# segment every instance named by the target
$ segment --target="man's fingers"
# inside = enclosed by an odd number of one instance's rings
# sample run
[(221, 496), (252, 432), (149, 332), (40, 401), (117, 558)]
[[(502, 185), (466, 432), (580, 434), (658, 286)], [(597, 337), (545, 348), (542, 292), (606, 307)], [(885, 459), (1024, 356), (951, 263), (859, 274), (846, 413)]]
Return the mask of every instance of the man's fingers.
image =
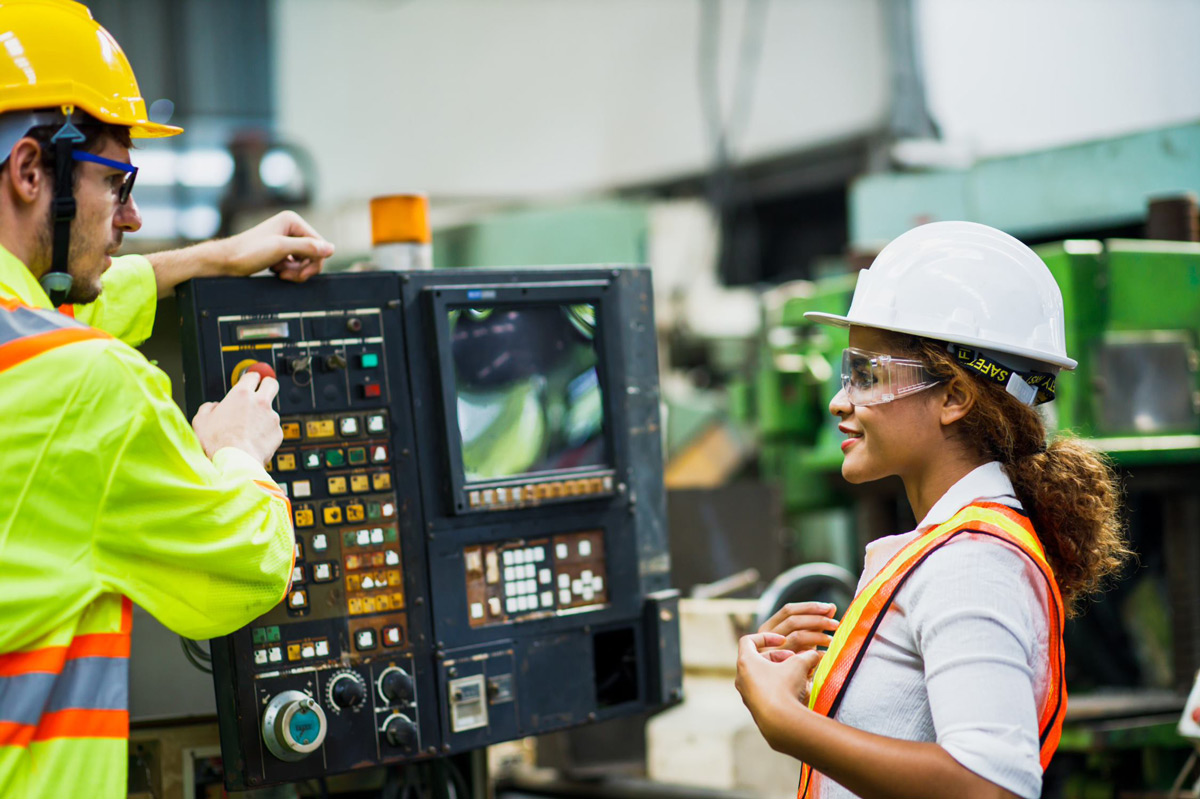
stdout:
[(762, 654), (769, 660), (773, 662), (782, 662), (790, 658), (797, 656), (796, 653), (788, 649), (774, 649)]
[(289, 236), (303, 236), (321, 238), (319, 233), (305, 220), (298, 214), (292, 211), (282, 211), (267, 222), (273, 224), (281, 232)]
[(278, 236), (275, 242), (275, 247), (278, 253), (278, 260), (282, 261), (289, 256), (297, 260), (316, 259), (324, 259), (333, 255), (335, 248), (333, 244), (319, 237), (307, 236), (302, 237), (294, 236)]
[(261, 375), (258, 372), (247, 369), (243, 373), (234, 389), (242, 389), (247, 392), (254, 392), (257, 388), (262, 379)]
[(277, 380), (270, 377), (266, 377), (261, 380), (256, 393), (257, 396), (262, 398), (269, 404), (278, 394), (280, 386)]

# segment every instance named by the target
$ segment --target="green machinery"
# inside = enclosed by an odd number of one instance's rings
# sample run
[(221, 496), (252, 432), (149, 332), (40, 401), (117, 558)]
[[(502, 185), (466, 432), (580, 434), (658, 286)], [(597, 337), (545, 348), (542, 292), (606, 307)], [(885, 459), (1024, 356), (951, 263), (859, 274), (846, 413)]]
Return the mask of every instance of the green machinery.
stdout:
[[(1080, 362), (1077, 370), (1059, 377), (1057, 401), (1044, 407), (1049, 428), (1081, 437), (1110, 456), (1120, 469), (1126, 493), (1131, 540), (1140, 559), (1115, 589), (1068, 628), (1069, 677), (1072, 696), (1057, 786), (1046, 795), (1089, 795), (1102, 785), (1168, 785), (1189, 745), (1174, 733), (1182, 698), (1200, 662), (1200, 450), (1200, 244), (1135, 240), (1070, 240), (1038, 249), (1064, 293), (1067, 351)], [(763, 341), (753, 378), (740, 388), (743, 408), (760, 433), (760, 474), (782, 484), (795, 561), (829, 560), (856, 571), (865, 541), (912, 525), (899, 484), (851, 487), (840, 480), (840, 435), (827, 404), (839, 386), (840, 351), (847, 343), (847, 332), (805, 322), (805, 311), (846, 312), (857, 275), (842, 274), (778, 289), (765, 297)]]

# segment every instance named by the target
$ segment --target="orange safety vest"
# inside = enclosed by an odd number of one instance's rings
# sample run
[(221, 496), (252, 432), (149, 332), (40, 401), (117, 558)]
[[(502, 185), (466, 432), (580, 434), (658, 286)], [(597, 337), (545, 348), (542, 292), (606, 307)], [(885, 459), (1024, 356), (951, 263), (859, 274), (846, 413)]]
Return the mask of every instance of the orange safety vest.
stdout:
[[(1062, 640), (1064, 613), (1060, 592), (1039, 540), (1028, 518), (1007, 506), (994, 503), (976, 503), (965, 507), (948, 521), (931, 529), (906, 546), (891, 559), (856, 597), (848, 608), (829, 648), (814, 674), (809, 703), (811, 709), (827, 717), (834, 717), (853, 677), (896, 594), (911, 574), (929, 555), (961, 534), (985, 536), (1013, 545), (1033, 562), (1045, 581), (1052, 600), (1049, 610), (1049, 686), (1039, 719), (1040, 758), (1043, 769), (1047, 767), (1058, 745), (1067, 702), (1064, 672), (1065, 655)], [(803, 763), (796, 799), (805, 799), (819, 785), (820, 773)]]

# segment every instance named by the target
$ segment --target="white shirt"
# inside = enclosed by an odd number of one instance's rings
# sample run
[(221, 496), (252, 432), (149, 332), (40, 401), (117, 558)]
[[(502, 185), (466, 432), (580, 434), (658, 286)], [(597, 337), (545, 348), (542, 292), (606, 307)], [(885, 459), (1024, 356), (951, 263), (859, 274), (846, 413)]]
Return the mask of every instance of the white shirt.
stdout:
[[(847, 725), (884, 736), (915, 741), (935, 741), (967, 769), (1021, 797), (1036, 799), (1042, 792), (1038, 720), (1049, 682), (1047, 593), (1043, 577), (1027, 556), (1006, 543), (965, 533), (937, 550), (915, 569), (896, 595), (850, 684), (835, 717)], [(897, 551), (934, 526), (946, 522), (963, 507), (976, 501), (992, 501), (1022, 510), (1011, 483), (997, 461), (971, 471), (947, 491), (912, 532), (876, 540), (867, 546), (860, 591)], [(846, 789), (827, 778), (821, 780), (821, 797), (852, 797)]]

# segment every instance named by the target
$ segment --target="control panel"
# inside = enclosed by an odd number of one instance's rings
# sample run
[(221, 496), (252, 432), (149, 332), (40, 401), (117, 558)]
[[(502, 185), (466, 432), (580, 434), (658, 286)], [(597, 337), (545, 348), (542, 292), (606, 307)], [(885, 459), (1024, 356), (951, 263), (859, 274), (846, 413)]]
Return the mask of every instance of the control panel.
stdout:
[(301, 285), (261, 279), (204, 279), (180, 287), (188, 411), (222, 397), (247, 370), (276, 378), (283, 439), (267, 470), (292, 504), (296, 559), (289, 590), (281, 603), (245, 628), (211, 643), (227, 787), (245, 789), (397, 762), (442, 756), (518, 737), (663, 707), (679, 698), (676, 596), (668, 588), (654, 335), (645, 269), (575, 269), (501, 271), (475, 270), (321, 276)]

